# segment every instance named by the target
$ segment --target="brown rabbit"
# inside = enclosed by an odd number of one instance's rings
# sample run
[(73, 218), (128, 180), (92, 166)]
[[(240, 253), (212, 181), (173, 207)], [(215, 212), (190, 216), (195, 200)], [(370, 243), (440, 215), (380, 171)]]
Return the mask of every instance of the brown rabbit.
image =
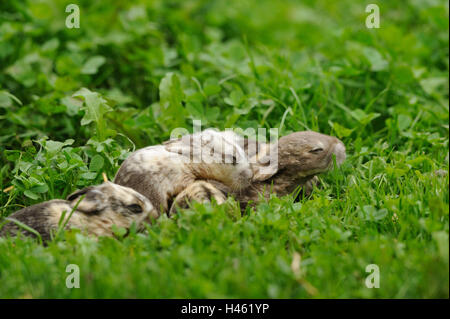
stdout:
[[(143, 222), (159, 216), (157, 211), (147, 198), (132, 189), (109, 182), (96, 186), (91, 186), (75, 192), (67, 197), (67, 200), (52, 200), (21, 209), (7, 217), (10, 221), (0, 229), (0, 236), (15, 235), (20, 232), (28, 236), (35, 236), (32, 232), (23, 229), (14, 220), (18, 221), (30, 227), (39, 233), (44, 241), (51, 240), (51, 233), (57, 231), (60, 226), (61, 215), (65, 212), (64, 221), (68, 220), (65, 229), (76, 228), (94, 236), (113, 236), (112, 225), (128, 229), (134, 221), (139, 228)], [(78, 202), (78, 206), (69, 219), (70, 214)], [(86, 196), (79, 202), (82, 195)]]

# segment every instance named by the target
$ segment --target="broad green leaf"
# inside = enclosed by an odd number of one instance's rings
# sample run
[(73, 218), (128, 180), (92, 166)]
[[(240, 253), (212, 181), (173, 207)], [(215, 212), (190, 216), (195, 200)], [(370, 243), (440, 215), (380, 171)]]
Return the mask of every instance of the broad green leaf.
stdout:
[(67, 114), (71, 116), (76, 115), (81, 108), (82, 108), (83, 102), (78, 99), (68, 96), (61, 99), (61, 103), (66, 106), (66, 110)]
[(88, 173), (84, 173), (80, 175), (81, 178), (89, 180), (92, 180), (96, 178), (97, 174), (96, 172), (86, 172)]
[(39, 196), (30, 190), (25, 190), (24, 193), (25, 196), (31, 199), (36, 200), (40, 197)]
[(204, 93), (208, 96), (220, 93), (221, 91), (221, 87), (219, 84), (217, 79), (213, 78), (209, 78), (204, 82), (203, 89)]
[(32, 192), (39, 193), (44, 193), (48, 192), (49, 189), (47, 184), (41, 184), (43, 185), (38, 185), (33, 187), (30, 189)]
[(98, 70), (106, 61), (105, 57), (101, 56), (94, 56), (87, 60), (83, 66), (80, 72), (83, 74), (95, 74), (99, 71)]
[(200, 102), (187, 102), (186, 105), (186, 109), (190, 115), (194, 118), (199, 118), (203, 117), (203, 108)]
[(15, 101), (17, 104), (22, 105), (22, 102), (16, 97), (10, 93), (6, 91), (2, 90), (1, 92), (0, 90), (0, 107), (7, 108), (11, 107), (13, 105), (12, 101)]
[(420, 84), (425, 92), (431, 95), (431, 94), (435, 93), (438, 89), (448, 83), (448, 77), (431, 77), (433, 78), (428, 78), (420, 80)]
[(84, 104), (82, 109), (86, 112), (81, 121), (81, 125), (86, 125), (94, 121), (97, 123), (102, 120), (105, 113), (112, 111), (112, 108), (108, 105), (106, 100), (102, 98), (100, 94), (96, 92), (93, 92), (85, 88), (83, 88), (73, 94), (74, 97), (79, 97), (84, 100)]
[(74, 141), (73, 139), (69, 139), (64, 142), (55, 141), (49, 140), (45, 141), (45, 148), (48, 152), (50, 154), (54, 154), (60, 151), (64, 146), (71, 145), (75, 142)]
[(224, 99), (224, 102), (232, 106), (234, 106), (236, 107), (240, 105), (244, 96), (241, 90), (237, 90), (237, 89), (231, 92), (229, 96)]
[(372, 113), (366, 114), (363, 110), (359, 109), (355, 109), (357, 110), (352, 110), (351, 113), (354, 118), (363, 125), (365, 125), (369, 123), (374, 119), (380, 116), (380, 114), (378, 113)]
[(389, 166), (386, 167), (386, 172), (390, 175), (396, 178), (398, 178), (406, 175), (408, 171), (407, 169), (398, 168), (394, 168)]
[(339, 124), (334, 122), (330, 122), (331, 127), (332, 126), (339, 138), (341, 138), (349, 136), (355, 130), (353, 129), (349, 129)]
[(400, 131), (404, 131), (405, 130), (411, 125), (412, 121), (411, 117), (407, 115), (401, 114), (398, 117), (398, 127)]
[(379, 71), (383, 71), (387, 69), (388, 69), (389, 65), (388, 61), (385, 59), (383, 57), (376, 49), (368, 47), (363, 48), (363, 53), (366, 58), (369, 62), (371, 67), (371, 71), (377, 72)]
[(47, 52), (55, 51), (59, 46), (60, 44), (60, 42), (58, 38), (53, 38), (49, 40), (42, 45), (42, 51)]
[(182, 91), (181, 84), (177, 75), (171, 72), (168, 72), (165, 77), (161, 80), (159, 88), (160, 94), (160, 100), (163, 104), (168, 103), (172, 107), (177, 108), (181, 107), (181, 103), (184, 97), (183, 89)]
[(112, 225), (112, 230), (115, 236), (119, 237), (120, 238), (121, 238), (126, 235), (127, 231), (125, 228), (116, 226), (117, 225)]
[(449, 257), (449, 236), (448, 232), (444, 231), (436, 231), (432, 233), (432, 237), (435, 242), (436, 242), (438, 248), (439, 254), (443, 258), (448, 261)]
[(220, 115), (220, 109), (217, 107), (207, 107), (205, 111), (205, 116), (208, 121), (213, 121), (217, 119)]
[(97, 154), (92, 158), (90, 163), (89, 170), (92, 171), (97, 172), (101, 170), (104, 164), (104, 160), (102, 156)]
[(378, 210), (374, 207), (370, 205), (364, 205), (359, 211), (360, 215), (364, 220), (369, 221), (380, 221), (387, 217), (388, 213), (387, 209), (382, 209)]
[[(177, 75), (169, 71), (161, 81), (159, 86), (160, 98), (159, 109), (155, 116), (159, 118), (159, 125), (165, 129), (177, 127), (184, 125), (187, 111), (183, 106), (182, 102), (185, 97), (180, 81)], [(158, 108), (158, 105), (154, 102), (155, 112)]]

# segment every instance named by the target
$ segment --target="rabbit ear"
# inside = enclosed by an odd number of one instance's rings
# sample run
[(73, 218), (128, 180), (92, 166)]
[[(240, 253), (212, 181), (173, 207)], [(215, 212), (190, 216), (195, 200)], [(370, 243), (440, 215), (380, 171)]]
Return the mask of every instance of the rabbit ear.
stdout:
[(172, 139), (166, 140), (168, 141), (164, 141), (163, 140), (162, 145), (170, 145), (174, 143), (179, 142), (182, 140), (181, 137), (180, 138)]
[(71, 206), (74, 207), (79, 202), (81, 196), (85, 196), (77, 206), (77, 210), (82, 212), (94, 214), (106, 208), (107, 197), (104, 193), (95, 187), (91, 186), (75, 192), (68, 196), (67, 200), (71, 202)]

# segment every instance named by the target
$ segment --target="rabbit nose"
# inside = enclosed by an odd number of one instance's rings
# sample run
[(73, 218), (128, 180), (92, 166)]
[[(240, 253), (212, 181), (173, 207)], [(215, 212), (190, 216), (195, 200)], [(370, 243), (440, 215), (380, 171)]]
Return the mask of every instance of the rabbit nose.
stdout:
[(333, 151), (336, 157), (336, 162), (339, 167), (342, 163), (343, 163), (346, 158), (346, 151), (345, 146), (341, 141), (337, 141), (339, 142), (335, 144)]

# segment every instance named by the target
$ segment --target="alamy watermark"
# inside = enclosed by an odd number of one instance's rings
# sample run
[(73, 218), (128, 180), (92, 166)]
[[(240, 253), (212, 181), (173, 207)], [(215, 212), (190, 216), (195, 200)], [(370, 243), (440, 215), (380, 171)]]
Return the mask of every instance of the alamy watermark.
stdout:
[(380, 10), (378, 5), (376, 4), (368, 4), (366, 7), (365, 11), (366, 13), (370, 13), (366, 18), (365, 23), (366, 27), (370, 29), (375, 28), (380, 28)]
[(370, 289), (375, 288), (380, 288), (380, 270), (378, 265), (374, 264), (369, 264), (368, 266), (367, 264), (365, 271), (370, 274), (366, 277), (365, 283), (366, 287)]
[(74, 4), (70, 4), (66, 6), (65, 11), (66, 13), (70, 13), (66, 18), (65, 23), (66, 27), (70, 29), (75, 28), (80, 28), (80, 10), (78, 5)]
[[(370, 29), (375, 28), (380, 28), (380, 9), (378, 5), (373, 3), (366, 5), (365, 12), (370, 14), (366, 18), (365, 23), (366, 27)], [(70, 4), (65, 7), (65, 12), (70, 14), (66, 18), (65, 24), (67, 28), (71, 29), (76, 28), (80, 28), (80, 10), (78, 4)]]
[(74, 288), (80, 288), (80, 269), (78, 265), (74, 264), (68, 264), (65, 269), (66, 273), (71, 273), (66, 277), (66, 281), (65, 283), (67, 288), (71, 289)]

